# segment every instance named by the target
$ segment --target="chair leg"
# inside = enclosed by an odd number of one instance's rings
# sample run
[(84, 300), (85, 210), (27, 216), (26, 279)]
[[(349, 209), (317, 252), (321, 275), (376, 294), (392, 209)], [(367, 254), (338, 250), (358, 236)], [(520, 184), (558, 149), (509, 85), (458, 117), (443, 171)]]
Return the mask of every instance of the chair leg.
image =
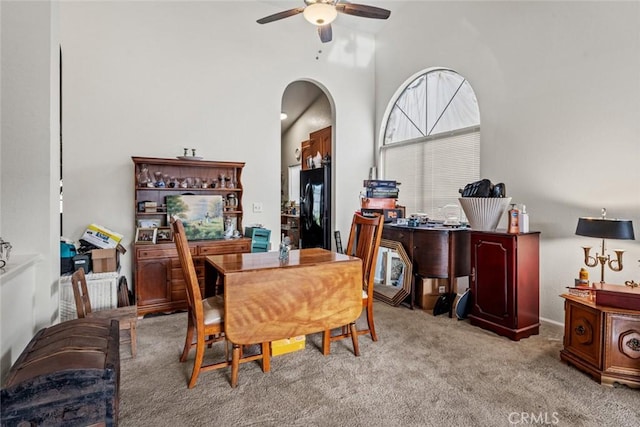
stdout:
[(231, 381), (231, 387), (237, 387), (238, 381), (238, 376), (240, 357), (240, 345), (233, 343), (232, 358)]
[(360, 356), (358, 339), (358, 335), (355, 322), (349, 325), (350, 327), (350, 334), (352, 338), (353, 348), (354, 346), (354, 352), (355, 356)]
[(187, 333), (186, 335), (185, 342), (182, 354), (180, 358), (180, 362), (186, 362), (188, 354), (192, 346), (193, 342), (193, 338), (194, 328), (191, 316), (189, 316), (188, 321)]
[(270, 372), (270, 343), (268, 342), (263, 342), (261, 348), (262, 346), (262, 368), (263, 372)]
[(372, 304), (369, 304), (367, 308), (367, 318), (368, 328), (370, 332), (372, 340), (377, 342), (378, 338), (375, 330), (373, 312), (373, 308)]
[(130, 324), (130, 329), (131, 349), (132, 357), (135, 358), (137, 354), (137, 341), (136, 324), (136, 320), (133, 320)]
[[(192, 388), (195, 386), (203, 362), (205, 345), (204, 340), (204, 335), (200, 336), (202, 337), (198, 337), (196, 348), (196, 354), (192, 374), (187, 388)], [(199, 330), (197, 334), (202, 334)]]
[(328, 355), (330, 354), (330, 345), (331, 339), (330, 341), (331, 334), (331, 330), (325, 330), (323, 333), (323, 340), (322, 349), (323, 355), (327, 356)]

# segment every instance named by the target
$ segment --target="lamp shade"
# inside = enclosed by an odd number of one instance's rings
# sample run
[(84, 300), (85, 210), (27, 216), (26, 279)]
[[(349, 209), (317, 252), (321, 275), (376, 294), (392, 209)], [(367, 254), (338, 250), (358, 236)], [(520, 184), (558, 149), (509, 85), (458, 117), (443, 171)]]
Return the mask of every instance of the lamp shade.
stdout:
[(634, 232), (631, 220), (611, 219), (599, 218), (581, 217), (578, 222), (575, 234), (583, 236), (608, 239), (635, 240)]
[(329, 24), (335, 20), (337, 16), (337, 10), (333, 5), (325, 3), (314, 3), (309, 5), (304, 9), (303, 14), (304, 18), (311, 23), (318, 26), (321, 26)]

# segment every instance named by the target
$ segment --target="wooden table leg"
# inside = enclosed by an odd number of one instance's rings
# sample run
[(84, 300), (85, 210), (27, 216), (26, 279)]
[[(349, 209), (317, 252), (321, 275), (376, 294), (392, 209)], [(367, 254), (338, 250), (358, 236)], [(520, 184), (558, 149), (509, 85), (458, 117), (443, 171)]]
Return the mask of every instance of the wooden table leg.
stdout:
[(231, 387), (235, 388), (238, 383), (238, 379), (240, 355), (240, 345), (234, 343), (232, 347), (232, 358), (231, 381)]

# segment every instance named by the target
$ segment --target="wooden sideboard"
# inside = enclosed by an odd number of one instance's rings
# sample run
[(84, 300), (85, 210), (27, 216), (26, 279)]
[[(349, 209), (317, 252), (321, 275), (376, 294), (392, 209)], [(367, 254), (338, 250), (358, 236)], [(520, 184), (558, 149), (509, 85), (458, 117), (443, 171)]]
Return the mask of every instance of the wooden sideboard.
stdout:
[(595, 380), (605, 385), (611, 386), (617, 382), (633, 388), (640, 388), (640, 311), (608, 307), (597, 305), (589, 299), (566, 294), (562, 294), (565, 301), (565, 326), (563, 348), (560, 353), (561, 360), (592, 376)]
[[(415, 282), (416, 276), (428, 278), (441, 278), (448, 279), (449, 292), (453, 292), (455, 288), (455, 279), (459, 277), (468, 276), (470, 272), (469, 243), (469, 230), (443, 227), (428, 227), (422, 226), (416, 227), (400, 226), (385, 224), (383, 231), (383, 239), (400, 242), (412, 263), (413, 273), (410, 301), (411, 308), (415, 307)], [(452, 310), (448, 315), (452, 318)]]

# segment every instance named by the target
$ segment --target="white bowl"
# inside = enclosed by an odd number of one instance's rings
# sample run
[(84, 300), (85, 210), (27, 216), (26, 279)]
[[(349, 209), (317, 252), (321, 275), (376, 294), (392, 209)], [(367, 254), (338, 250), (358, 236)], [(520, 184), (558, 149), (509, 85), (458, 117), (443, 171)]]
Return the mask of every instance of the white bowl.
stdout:
[(467, 197), (462, 197), (458, 199), (463, 210), (469, 222), (471, 229), (482, 231), (495, 231), (503, 214), (511, 202), (511, 197), (501, 198), (489, 198)]

